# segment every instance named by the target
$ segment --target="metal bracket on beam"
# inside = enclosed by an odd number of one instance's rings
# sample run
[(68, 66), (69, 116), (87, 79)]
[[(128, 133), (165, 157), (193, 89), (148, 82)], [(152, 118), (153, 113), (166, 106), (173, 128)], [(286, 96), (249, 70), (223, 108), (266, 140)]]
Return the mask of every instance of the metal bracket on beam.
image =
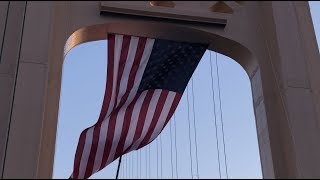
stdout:
[(136, 16), (153, 18), (160, 19), (171, 20), (175, 20), (187, 22), (192, 22), (210, 24), (221, 25), (226, 26), (227, 20), (232, 14), (217, 13), (209, 11), (209, 9), (196, 9), (191, 12), (187, 10), (176, 7), (170, 7), (154, 6), (148, 1), (140, 1), (132, 3), (131, 1), (101, 1), (100, 4), (100, 11), (101, 15), (108, 13), (114, 13), (119, 14)]

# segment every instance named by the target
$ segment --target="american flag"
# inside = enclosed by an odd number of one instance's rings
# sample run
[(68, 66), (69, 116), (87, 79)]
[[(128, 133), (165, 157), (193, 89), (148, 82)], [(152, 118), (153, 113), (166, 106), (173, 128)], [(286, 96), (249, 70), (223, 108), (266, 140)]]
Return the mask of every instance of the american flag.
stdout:
[(70, 178), (77, 179), (89, 178), (93, 174), (99, 171), (122, 155), (141, 148), (153, 141), (161, 132), (172, 116), (193, 73), (205, 51), (208, 45), (194, 43), (178, 42), (167, 40), (116, 34), (108, 34), (108, 55), (106, 87), (101, 111), (97, 123), (83, 131), (80, 136), (75, 156), (73, 171)]

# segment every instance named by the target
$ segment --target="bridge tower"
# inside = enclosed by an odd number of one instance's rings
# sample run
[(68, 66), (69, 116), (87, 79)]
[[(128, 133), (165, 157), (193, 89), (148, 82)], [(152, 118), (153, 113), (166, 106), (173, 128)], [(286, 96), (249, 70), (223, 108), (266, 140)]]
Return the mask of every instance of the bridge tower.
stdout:
[(64, 1), (60, 2), (12, 1), (1, 1), (0, 6), (0, 169), (1, 178), (51, 178), (53, 167), (62, 71), (64, 56), (70, 49), (79, 44), (107, 38), (107, 33), (116, 33), (209, 44), (209, 49), (230, 57), (240, 64), (246, 71), (251, 81), (254, 108), (263, 174), (263, 178), (320, 178), (320, 57), (311, 18), (308, 2), (302, 1), (193, 1), (110, 1), (106, 2), (94, 1)]

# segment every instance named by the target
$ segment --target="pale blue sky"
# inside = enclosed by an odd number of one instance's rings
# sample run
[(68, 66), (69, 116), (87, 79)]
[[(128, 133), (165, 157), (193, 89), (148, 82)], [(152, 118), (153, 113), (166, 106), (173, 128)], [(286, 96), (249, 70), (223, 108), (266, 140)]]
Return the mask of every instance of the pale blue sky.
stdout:
[[(80, 133), (84, 129), (90, 126), (96, 122), (100, 111), (105, 88), (107, 55), (107, 40), (82, 44), (72, 49), (66, 57), (64, 61), (57, 137), (53, 178), (68, 178), (72, 170), (74, 155)], [(229, 178), (262, 178), (254, 115), (253, 111), (251, 89), (249, 80), (244, 70), (233, 60), (218, 53), (218, 62), (220, 81), (221, 97), (224, 127)], [(130, 153), (124, 157), (120, 174), (120, 178), (124, 177), (122, 172), (131, 172), (130, 178), (157, 178), (157, 167), (158, 169), (158, 177), (167, 178), (172, 178), (171, 158), (170, 127), (173, 135), (173, 149), (175, 138), (177, 143), (177, 159), (173, 150), (173, 178), (177, 177), (175, 166), (177, 162), (178, 178), (191, 178), (191, 160), (190, 160), (187, 107), (186, 90), (175, 114), (176, 120), (176, 138), (174, 134), (174, 124), (173, 118), (161, 134), (162, 150), (162, 174), (160, 167), (160, 138), (141, 150)], [(203, 57), (193, 76), (197, 135), (197, 142), (199, 178), (219, 178), (213, 108), (210, 73), (209, 52), (208, 50)], [(320, 2), (310, 2), (312, 15), (316, 32), (318, 43), (320, 35)], [(191, 85), (189, 81), (189, 92), (192, 147), (193, 174), (196, 175), (196, 166), (193, 124)], [(90, 178), (115, 178), (117, 160), (103, 170), (95, 174)], [(221, 130), (218, 132), (222, 177), (225, 177)], [(220, 121), (217, 87), (216, 69), (214, 69), (214, 84), (216, 95), (217, 120)], [(151, 175), (146, 176), (146, 150), (150, 150)], [(211, 51), (213, 64), (215, 64), (215, 53)], [(159, 153), (157, 162), (157, 142)], [(136, 159), (141, 156), (141, 161)], [(140, 162), (141, 164), (141, 177), (140, 170)]]

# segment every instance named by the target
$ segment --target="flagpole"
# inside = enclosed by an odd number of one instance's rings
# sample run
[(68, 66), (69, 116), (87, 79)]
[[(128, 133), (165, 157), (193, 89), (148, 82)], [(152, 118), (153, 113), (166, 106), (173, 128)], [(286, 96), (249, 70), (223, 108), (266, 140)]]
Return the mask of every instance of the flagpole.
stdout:
[(119, 161), (116, 175), (116, 179), (118, 179), (118, 178), (120, 167), (122, 156), (122, 154), (119, 159)]

